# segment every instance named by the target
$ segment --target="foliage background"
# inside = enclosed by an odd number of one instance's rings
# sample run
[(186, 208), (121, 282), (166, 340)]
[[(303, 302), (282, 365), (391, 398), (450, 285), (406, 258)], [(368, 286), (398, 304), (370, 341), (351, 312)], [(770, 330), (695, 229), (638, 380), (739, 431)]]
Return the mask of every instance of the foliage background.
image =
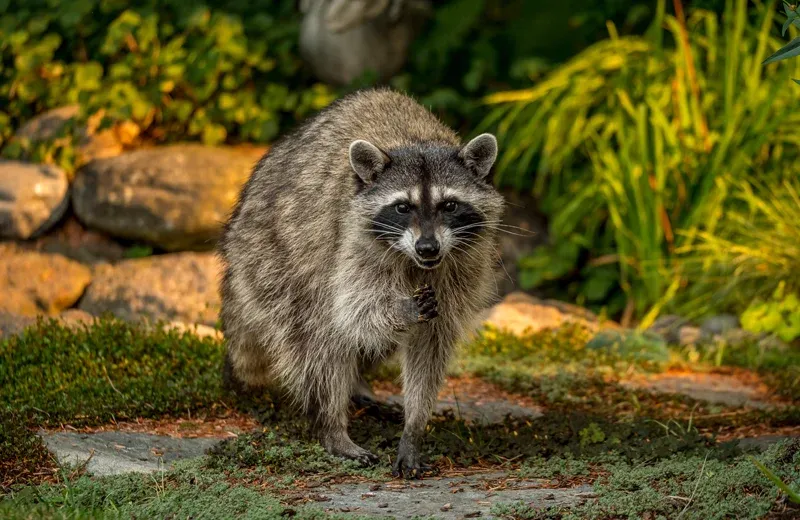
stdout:
[[(793, 318), (783, 318), (799, 288), (795, 239), (800, 208), (797, 198), (797, 93), (790, 81), (798, 64), (784, 62), (763, 67), (760, 62), (786, 42), (779, 29), (785, 19), (778, 3), (737, 0), (652, 1), (624, 0), (541, 2), (486, 0), (441, 0), (414, 43), (404, 70), (390, 81), (393, 86), (410, 92), (465, 135), (483, 130), (497, 132), (504, 152), (496, 176), (498, 184), (532, 195), (549, 220), (549, 244), (521, 263), (523, 287), (541, 294), (575, 301), (619, 318), (644, 324), (669, 309), (698, 314), (768, 312), (778, 328), (795, 330)], [(368, 75), (344, 89), (317, 83), (304, 67), (298, 51), (299, 12), (292, 0), (214, 1), (189, 6), (179, 1), (60, 0), (0, 1), (0, 155), (55, 162), (71, 170), (80, 164), (70, 140), (36, 144), (13, 138), (16, 128), (48, 109), (79, 102), (82, 122), (99, 113), (104, 126), (132, 122), (141, 142), (200, 140), (208, 144), (267, 143), (346, 91), (374, 83)]]

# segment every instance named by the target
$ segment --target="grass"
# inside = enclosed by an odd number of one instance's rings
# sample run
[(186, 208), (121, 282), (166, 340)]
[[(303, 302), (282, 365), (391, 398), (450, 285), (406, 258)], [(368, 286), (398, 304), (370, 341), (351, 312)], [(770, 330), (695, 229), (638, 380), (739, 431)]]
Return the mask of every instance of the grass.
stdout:
[(685, 276), (695, 281), (681, 312), (685, 314), (702, 314), (714, 309), (739, 306), (742, 311), (754, 300), (770, 300), (779, 287), (788, 294), (797, 294), (800, 289), (800, 188), (797, 182), (788, 180), (777, 186), (751, 185), (740, 186), (732, 197), (737, 204), (728, 211), (718, 230), (699, 232), (696, 242), (676, 251), (681, 257), (680, 268)]
[[(485, 99), (493, 108), (483, 126), (495, 130), (504, 152), (497, 164), (499, 180), (521, 189), (532, 189), (549, 220), (551, 243), (520, 263), (521, 284), (607, 310), (610, 315), (650, 320), (658, 309), (685, 302), (688, 293), (705, 313), (745, 306), (755, 293), (746, 292), (759, 279), (778, 280), (767, 273), (797, 274), (785, 265), (796, 248), (788, 232), (795, 228), (790, 214), (776, 215), (782, 227), (770, 227), (771, 222), (754, 222), (756, 241), (735, 242), (757, 255), (768, 238), (780, 239), (763, 253), (780, 252), (771, 256), (769, 271), (758, 271), (757, 259), (741, 264), (735, 250), (725, 257), (741, 271), (734, 278), (681, 271), (683, 257), (676, 251), (691, 250), (699, 233), (717, 237), (717, 227), (737, 227), (738, 194), (756, 184), (766, 184), (770, 194), (780, 190), (788, 203), (790, 193), (781, 186), (784, 180), (797, 178), (797, 153), (787, 144), (796, 138), (798, 116), (791, 78), (797, 76), (798, 61), (762, 66), (764, 59), (786, 43), (776, 32), (775, 4), (729, 0), (723, 16), (697, 9), (688, 10), (686, 18), (665, 14), (669, 1), (658, 0), (657, 15), (647, 37), (620, 37), (609, 23), (610, 38), (593, 45), (523, 90), (492, 93)], [(707, 241), (694, 252), (714, 265), (706, 250), (721, 245)], [(720, 290), (746, 298), (721, 301), (714, 296)]]
[[(320, 517), (321, 509), (290, 506), (281, 496), (300, 484), (345, 479), (387, 480), (402, 428), (402, 413), (394, 407), (376, 406), (359, 410), (351, 423), (352, 439), (380, 456), (380, 464), (367, 469), (329, 456), (311, 437), (305, 423), (280, 403), (259, 403), (263, 428), (221, 443), (206, 457), (186, 462), (161, 477), (134, 475), (100, 478), (83, 477), (68, 468), (58, 471), (43, 445), (28, 427), (103, 424), (114, 420), (222, 412), (235, 405), (223, 393), (220, 383), (223, 344), (174, 331), (148, 330), (111, 319), (103, 319), (76, 332), (53, 322), (40, 322), (20, 336), (0, 341), (0, 400), (5, 407), (0, 414), (0, 461), (5, 497), (0, 503), (0, 518), (115, 518), (186, 517), (221, 518), (234, 514), (241, 518)], [(725, 415), (729, 409), (682, 397), (656, 394), (619, 385), (620, 374), (656, 372), (692, 364), (713, 369), (712, 361), (760, 367), (763, 374), (791, 373), (794, 355), (777, 356), (746, 344), (719, 354), (669, 347), (646, 336), (619, 335), (598, 343), (584, 327), (567, 326), (557, 331), (545, 331), (518, 337), (488, 328), (467, 346), (456, 371), (485, 378), (510, 391), (526, 395), (545, 407), (543, 416), (533, 421), (509, 418), (501, 424), (473, 425), (451, 415), (435, 416), (430, 423), (423, 453), (438, 471), (471, 467), (501, 469), (522, 477), (552, 479), (563, 487), (579, 482), (595, 482), (598, 498), (573, 510), (530, 511), (523, 504), (497, 512), (508, 518), (609, 518), (674, 517), (686, 506), (696, 483), (700, 483), (684, 518), (716, 518), (731, 514), (756, 519), (777, 507), (779, 491), (734, 444), (716, 442), (700, 431), (739, 424), (758, 425), (797, 425), (800, 421), (798, 407)], [(797, 488), (797, 456), (787, 456), (786, 448), (759, 456), (759, 460), (792, 489)]]

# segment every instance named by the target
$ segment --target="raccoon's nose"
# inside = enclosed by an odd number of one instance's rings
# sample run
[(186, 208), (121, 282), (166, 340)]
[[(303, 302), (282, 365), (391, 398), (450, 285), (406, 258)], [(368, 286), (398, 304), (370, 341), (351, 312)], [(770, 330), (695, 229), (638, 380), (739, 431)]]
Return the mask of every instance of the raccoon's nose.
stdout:
[(416, 242), (415, 249), (419, 256), (426, 259), (435, 258), (439, 254), (440, 248), (438, 242), (435, 238), (421, 238)]

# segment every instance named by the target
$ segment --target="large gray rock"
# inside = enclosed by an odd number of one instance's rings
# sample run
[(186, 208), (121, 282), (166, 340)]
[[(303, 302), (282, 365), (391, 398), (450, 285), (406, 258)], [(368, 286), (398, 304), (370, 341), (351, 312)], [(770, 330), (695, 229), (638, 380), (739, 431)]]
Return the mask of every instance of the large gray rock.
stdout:
[(80, 303), (79, 308), (96, 316), (109, 312), (124, 320), (135, 321), (145, 318), (154, 321), (178, 321), (190, 323), (199, 323), (212, 326), (216, 323), (220, 304), (218, 285), (220, 267), (214, 253), (177, 253), (123, 261), (113, 265), (100, 265), (96, 267), (93, 280)]
[(261, 154), (251, 152), (245, 153), (226, 148), (205, 147), (200, 145), (174, 145), (126, 153), (117, 157), (92, 161), (78, 171), (73, 188), (73, 203), (76, 214), (87, 225), (118, 237), (149, 242), (171, 251), (190, 249), (210, 249), (221, 232), (221, 228), (235, 204), (240, 190)]
[(43, 254), (22, 250), (11, 244), (2, 244), (0, 248), (0, 301), (0, 311), (26, 316), (34, 316), (42, 314), (53, 315), (72, 306), (80, 298), (91, 279), (91, 272), (87, 267), (56, 254)]
[(73, 216), (68, 216), (63, 222), (46, 234), (34, 240), (19, 243), (20, 247), (27, 250), (49, 253), (56, 253), (85, 264), (93, 264), (115, 262), (123, 259), (125, 252), (124, 247), (103, 233), (87, 229)]
[(45, 231), (59, 221), (66, 211), (69, 202), (68, 191), (69, 186), (66, 174), (60, 169), (51, 165), (24, 163), (26, 162), (0, 160), (0, 238), (27, 239)]

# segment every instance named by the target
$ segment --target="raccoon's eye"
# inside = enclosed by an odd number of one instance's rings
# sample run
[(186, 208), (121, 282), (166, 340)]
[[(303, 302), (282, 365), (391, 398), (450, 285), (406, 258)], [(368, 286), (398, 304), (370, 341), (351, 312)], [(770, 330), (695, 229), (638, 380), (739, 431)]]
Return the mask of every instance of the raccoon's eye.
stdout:
[(443, 206), (443, 210), (446, 212), (450, 213), (456, 211), (458, 205), (456, 202), (452, 201), (447, 201)]
[(400, 203), (395, 206), (397, 212), (401, 214), (406, 214), (410, 212), (410, 206), (404, 203)]

